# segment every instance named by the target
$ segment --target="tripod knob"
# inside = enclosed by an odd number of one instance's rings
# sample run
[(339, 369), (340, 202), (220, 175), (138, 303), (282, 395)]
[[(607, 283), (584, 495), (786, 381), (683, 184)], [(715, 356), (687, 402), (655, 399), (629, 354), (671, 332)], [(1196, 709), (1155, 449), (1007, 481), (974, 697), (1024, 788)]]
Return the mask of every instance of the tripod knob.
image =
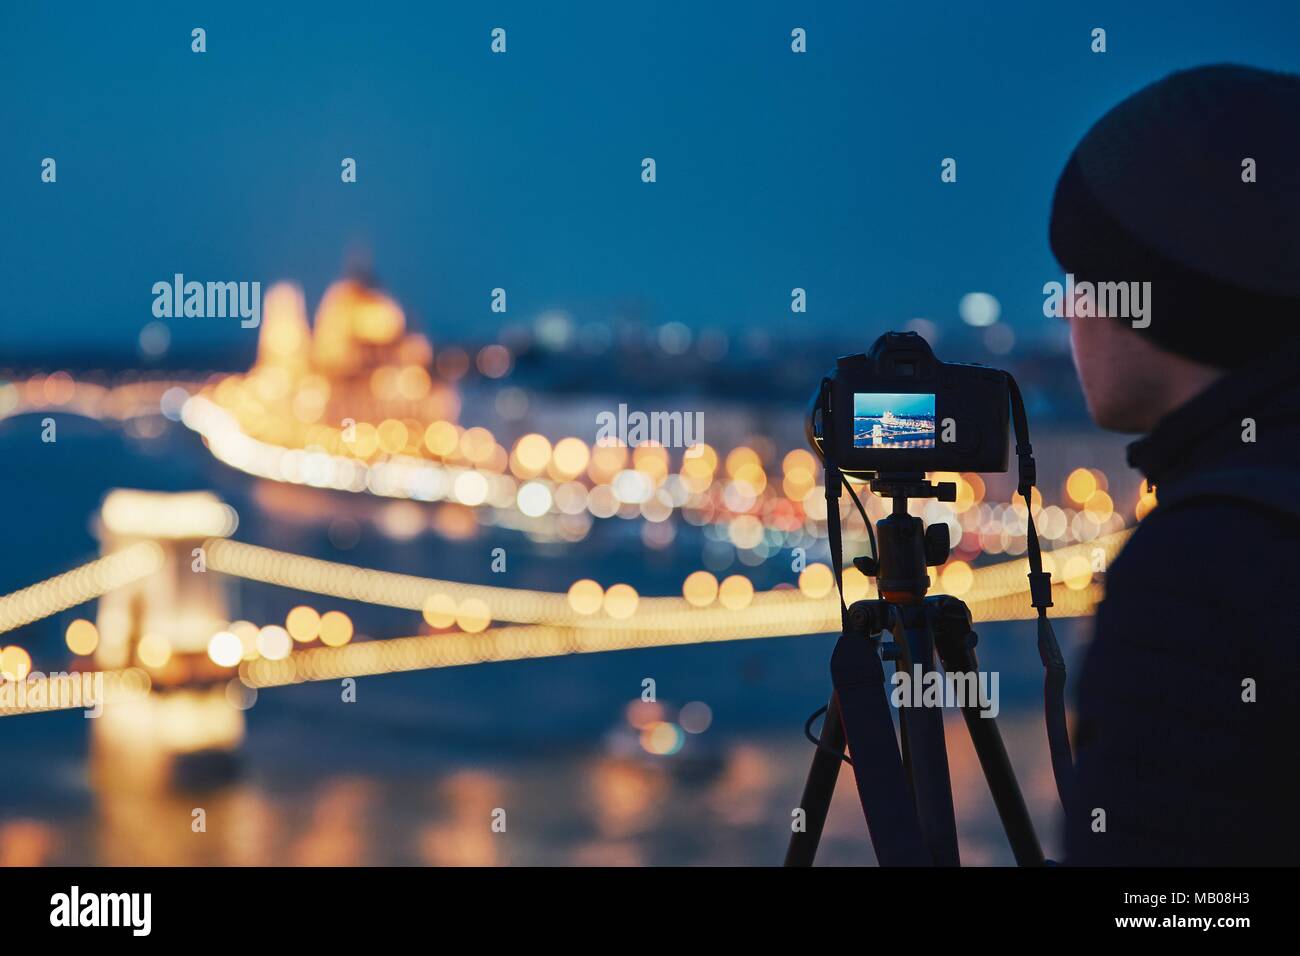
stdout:
[(925, 561), (928, 566), (939, 566), (946, 562), (950, 553), (950, 529), (946, 523), (935, 523), (926, 528), (924, 535), (924, 549)]

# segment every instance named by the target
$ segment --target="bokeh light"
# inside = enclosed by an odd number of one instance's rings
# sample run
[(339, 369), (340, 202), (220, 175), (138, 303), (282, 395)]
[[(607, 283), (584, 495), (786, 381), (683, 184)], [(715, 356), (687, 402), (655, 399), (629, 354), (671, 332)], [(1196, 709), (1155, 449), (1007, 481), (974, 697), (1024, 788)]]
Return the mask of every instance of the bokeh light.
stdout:
[(239, 637), (228, 631), (222, 631), (213, 635), (208, 644), (207, 653), (210, 659), (219, 666), (226, 667), (233, 667), (239, 664), (244, 655), (243, 645)]
[(0, 674), (12, 681), (20, 681), (25, 680), (31, 671), (31, 656), (25, 649), (16, 645), (9, 645), (0, 650)]
[(807, 597), (813, 599), (819, 599), (829, 594), (835, 583), (833, 573), (829, 566), (821, 563), (814, 563), (807, 566), (801, 573), (799, 579), (799, 589)]
[(308, 606), (297, 606), (290, 611), (286, 618), (285, 628), (294, 641), (302, 643), (308, 643), (315, 640), (319, 636), (321, 628), (321, 616), (316, 610)]
[(85, 619), (76, 619), (69, 623), (65, 633), (65, 641), (67, 646), (72, 653), (83, 656), (91, 654), (96, 650), (99, 640), (98, 630), (93, 623)]
[(604, 609), (609, 616), (617, 620), (624, 620), (630, 618), (636, 611), (639, 601), (639, 595), (633, 587), (627, 584), (620, 583), (612, 586), (604, 593)]
[(603, 605), (604, 599), (604, 590), (596, 581), (589, 579), (581, 579), (574, 582), (570, 587), (567, 593), (568, 604), (577, 613), (583, 615), (591, 615), (597, 613)]
[(958, 305), (958, 312), (963, 322), (974, 327), (985, 327), (990, 326), (997, 322), (1001, 315), (1001, 309), (1000, 304), (994, 296), (985, 292), (971, 292), (962, 297)]
[(143, 666), (156, 669), (164, 667), (172, 657), (172, 645), (164, 636), (154, 633), (147, 633), (140, 640), (136, 648), (136, 654), (139, 661)]
[(683, 745), (685, 736), (681, 728), (676, 724), (664, 721), (657, 721), (646, 727), (641, 734), (641, 742), (644, 749), (651, 754), (663, 756), (676, 754)]
[(730, 575), (720, 585), (718, 600), (723, 607), (729, 610), (741, 610), (748, 607), (753, 600), (754, 590), (752, 583), (748, 578), (742, 575)]
[(687, 577), (683, 584), (683, 595), (689, 604), (695, 607), (707, 607), (716, 599), (719, 589), (719, 584), (716, 577), (710, 572), (701, 570), (694, 572)]
[(319, 633), (320, 639), (323, 644), (330, 647), (339, 647), (348, 643), (353, 637), (353, 623), (348, 615), (340, 611), (334, 610), (321, 615)]
[(439, 593), (430, 596), (425, 600), (422, 610), (423, 617), (430, 627), (437, 629), (443, 629), (451, 627), (456, 622), (457, 606), (455, 599), (446, 594)]
[(269, 625), (260, 629), (257, 638), (257, 648), (260, 655), (269, 661), (281, 660), (289, 656), (292, 650), (293, 641), (288, 632), (282, 627), (275, 625)]
[(687, 733), (698, 734), (705, 732), (712, 724), (713, 716), (711, 708), (706, 703), (699, 701), (692, 701), (683, 706), (679, 714), (679, 722), (681, 726)]

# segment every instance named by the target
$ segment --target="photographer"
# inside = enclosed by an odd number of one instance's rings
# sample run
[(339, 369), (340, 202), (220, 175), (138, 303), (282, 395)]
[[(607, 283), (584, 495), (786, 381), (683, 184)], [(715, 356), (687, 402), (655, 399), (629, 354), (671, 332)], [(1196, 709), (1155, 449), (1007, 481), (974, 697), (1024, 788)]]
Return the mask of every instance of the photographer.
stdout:
[(1074, 358), (1092, 418), (1103, 428), (1144, 436), (1129, 446), (1128, 461), (1156, 486), (1159, 505), (1140, 525), (1106, 576), (1106, 592), (1078, 683), (1077, 782), (1066, 830), (1067, 862), (1104, 865), (1295, 864), (1300, 860), (1300, 770), (1296, 766), (1297, 705), (1300, 701), (1300, 626), (1292, 605), (1300, 578), (1300, 76), (1218, 65), (1177, 73), (1142, 90), (1111, 110), (1088, 132), (1071, 156), (1055, 191), (1050, 230), (1052, 250), (1076, 282), (1150, 282), (1147, 318), (1090, 312), (1069, 318)]

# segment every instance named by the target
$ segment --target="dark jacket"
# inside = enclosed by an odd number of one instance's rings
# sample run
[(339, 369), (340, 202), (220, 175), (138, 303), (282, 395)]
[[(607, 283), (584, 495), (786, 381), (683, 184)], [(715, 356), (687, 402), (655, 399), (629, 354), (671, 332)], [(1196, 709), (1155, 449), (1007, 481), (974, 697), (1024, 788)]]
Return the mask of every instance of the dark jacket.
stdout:
[[(1078, 682), (1076, 801), (1066, 825), (1067, 861), (1087, 865), (1300, 864), (1300, 525), (1300, 520), (1268, 507), (1224, 498), (1203, 498), (1154, 510), (1139, 526), (1106, 575), (1106, 591)], [(1162, 420), (1152, 433), (1129, 446), (1129, 461), (1157, 486), (1157, 498), (1187, 479), (1223, 469), (1252, 469), (1263, 482), (1264, 469), (1283, 469), (1300, 477), (1300, 344), (1274, 348), (1270, 358), (1231, 374)], [(1256, 421), (1255, 442), (1242, 441), (1246, 417)], [(1105, 832), (1094, 832), (1094, 809), (1105, 810)], [(1256, 702), (1243, 702), (1245, 680), (1254, 681)]]

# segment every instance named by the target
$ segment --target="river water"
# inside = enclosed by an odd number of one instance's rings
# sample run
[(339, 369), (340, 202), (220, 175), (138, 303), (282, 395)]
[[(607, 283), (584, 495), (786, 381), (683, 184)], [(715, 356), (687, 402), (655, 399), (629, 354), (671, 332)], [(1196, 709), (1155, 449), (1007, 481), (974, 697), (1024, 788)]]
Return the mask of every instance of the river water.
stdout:
[[(6, 785), (0, 789), (0, 864), (263, 864), (768, 865), (780, 862), (812, 749), (801, 733), (804, 721), (828, 693), (831, 636), (821, 635), (585, 655), (361, 678), (355, 702), (345, 703), (334, 682), (263, 690), (248, 715), (247, 735), (231, 777), (156, 790), (106, 782), (91, 769), (88, 723), (78, 711), (0, 719)], [(612, 519), (580, 549), (535, 543), (514, 532), (488, 530), (466, 542), (425, 534), (404, 541), (382, 535), (351, 502), (302, 496), (294, 515), (275, 505), (278, 494), (213, 462), (194, 436), (175, 425), (147, 439), (76, 418), (62, 421), (57, 444), (39, 442), (39, 418), (0, 422), (0, 451), (6, 463), (0, 591), (8, 592), (80, 563), (98, 551), (90, 523), (104, 493), (111, 487), (213, 488), (237, 506), (242, 517), (239, 539), (374, 567), (488, 583), (487, 552), (499, 544), (509, 549), (512, 585), (561, 591), (577, 577), (630, 581), (644, 594), (677, 594), (690, 563), (677, 548), (651, 553), (639, 545), (633, 523)], [(981, 626), (981, 665), (1000, 671), (1000, 726), (1048, 855), (1058, 852), (1058, 816), (1041, 716), (1041, 678), (1032, 623)], [(963, 862), (1004, 865), (1012, 861), (961, 720), (953, 713), (947, 727)], [(874, 861), (848, 774), (836, 793), (819, 860), (833, 865)], [(637, 705), (646, 678), (654, 679), (660, 716), (671, 722), (688, 703), (694, 727), (675, 754), (650, 754), (632, 724), (646, 715)], [(39, 669), (56, 670), (68, 663), (61, 637), (69, 619), (91, 614), (84, 606), (3, 636), (29, 649)], [(353, 615), (360, 632), (382, 637), (416, 632), (415, 614), (333, 602)], [(265, 623), (305, 597), (244, 583), (237, 591), (241, 615)], [(1089, 622), (1062, 621), (1057, 630), (1071, 662), (1077, 665)], [(758, 587), (770, 586), (761, 567), (747, 569)], [(206, 824), (196, 833), (196, 809)]]

